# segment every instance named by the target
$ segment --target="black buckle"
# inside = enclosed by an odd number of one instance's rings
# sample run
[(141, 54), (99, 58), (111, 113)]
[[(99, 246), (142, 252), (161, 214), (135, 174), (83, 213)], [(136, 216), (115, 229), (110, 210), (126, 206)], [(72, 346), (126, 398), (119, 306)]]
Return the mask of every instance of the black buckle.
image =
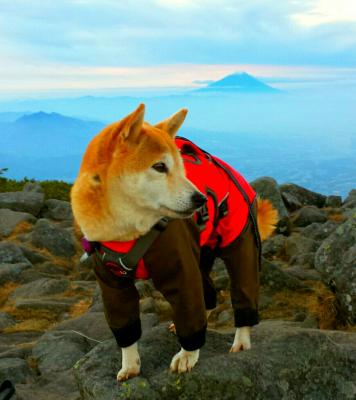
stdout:
[(228, 213), (228, 208), (227, 201), (229, 194), (229, 192), (225, 197), (220, 203), (218, 206), (218, 211), (219, 219), (224, 218)]
[(200, 231), (202, 231), (204, 230), (206, 226), (206, 222), (209, 220), (209, 216), (208, 209), (206, 204), (204, 204), (196, 214), (197, 214), (197, 224), (199, 227)]

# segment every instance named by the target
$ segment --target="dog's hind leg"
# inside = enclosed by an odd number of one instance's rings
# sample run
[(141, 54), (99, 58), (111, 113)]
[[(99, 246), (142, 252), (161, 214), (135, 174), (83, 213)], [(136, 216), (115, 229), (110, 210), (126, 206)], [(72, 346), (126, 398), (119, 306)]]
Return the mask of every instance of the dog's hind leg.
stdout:
[(117, 381), (124, 381), (130, 378), (138, 376), (140, 372), (140, 359), (137, 347), (137, 342), (130, 346), (122, 348), (122, 366), (120, 370), (117, 375)]

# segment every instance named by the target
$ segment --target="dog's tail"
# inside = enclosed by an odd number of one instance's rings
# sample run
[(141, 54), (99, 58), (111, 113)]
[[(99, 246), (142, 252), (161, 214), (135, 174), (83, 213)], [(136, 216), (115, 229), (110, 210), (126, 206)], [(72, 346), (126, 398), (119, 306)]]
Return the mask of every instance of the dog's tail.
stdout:
[(274, 231), (279, 219), (278, 212), (273, 206), (269, 200), (260, 198), (258, 196), (257, 201), (257, 222), (258, 228), (260, 235), (262, 241), (268, 238)]

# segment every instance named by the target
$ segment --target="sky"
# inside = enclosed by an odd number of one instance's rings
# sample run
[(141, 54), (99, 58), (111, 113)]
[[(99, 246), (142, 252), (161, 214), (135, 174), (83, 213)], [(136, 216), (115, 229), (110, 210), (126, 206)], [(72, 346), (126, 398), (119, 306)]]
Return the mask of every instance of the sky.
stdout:
[(133, 88), (181, 88), (198, 86), (204, 81), (217, 79), (236, 71), (246, 71), (278, 87), (296, 87), (304, 84), (321, 84), (326, 81), (341, 84), (356, 84), (356, 0), (134, 0), (130, 1), (112, 0), (63, 0), (56, 2), (49, 0), (0, 0), (0, 97), (29, 96), (42, 93), (79, 93), (85, 91), (95, 93), (101, 90)]

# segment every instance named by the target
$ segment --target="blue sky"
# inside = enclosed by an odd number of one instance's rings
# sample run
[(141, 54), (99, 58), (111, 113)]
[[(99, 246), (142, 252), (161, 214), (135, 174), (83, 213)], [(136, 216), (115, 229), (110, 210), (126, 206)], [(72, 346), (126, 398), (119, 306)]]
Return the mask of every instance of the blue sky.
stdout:
[(356, 2), (352, 0), (137, 0), (130, 1), (110, 0), (64, 0), (57, 2), (50, 0), (1, 0), (0, 5), (0, 95), (9, 95), (14, 93), (29, 94), (46, 91), (94, 91), (107, 88), (155, 87), (185, 87), (193, 85), (193, 81), (215, 79), (237, 70), (245, 70), (278, 86), (306, 81), (337, 81), (356, 82)]

